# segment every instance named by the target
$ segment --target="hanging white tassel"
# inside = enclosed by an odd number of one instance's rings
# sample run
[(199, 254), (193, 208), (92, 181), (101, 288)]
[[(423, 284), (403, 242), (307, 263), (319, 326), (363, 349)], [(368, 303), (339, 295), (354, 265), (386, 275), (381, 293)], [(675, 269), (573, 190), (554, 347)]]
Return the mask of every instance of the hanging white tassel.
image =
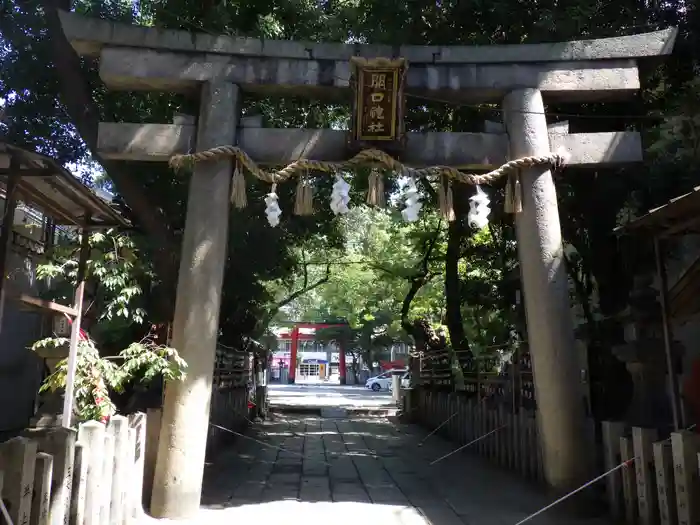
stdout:
[(280, 208), (278, 202), (278, 197), (276, 193), (276, 184), (272, 184), (271, 192), (266, 195), (265, 200), (266, 207), (265, 212), (270, 226), (274, 227), (278, 226), (280, 222), (279, 218), (282, 212)]
[(476, 192), (470, 199), (470, 209), (468, 213), (468, 223), (470, 227), (479, 230), (485, 227), (488, 223), (488, 217), (490, 213), (489, 199), (485, 192), (481, 189), (479, 185), (476, 185)]
[(413, 222), (417, 221), (423, 205), (421, 201), (421, 198), (413, 178), (410, 178), (405, 193), (405, 208), (401, 212), (403, 219), (407, 222)]
[(348, 204), (350, 199), (349, 195), (350, 185), (340, 176), (336, 174), (336, 181), (333, 186), (330, 203), (330, 207), (335, 215), (342, 215), (349, 212)]

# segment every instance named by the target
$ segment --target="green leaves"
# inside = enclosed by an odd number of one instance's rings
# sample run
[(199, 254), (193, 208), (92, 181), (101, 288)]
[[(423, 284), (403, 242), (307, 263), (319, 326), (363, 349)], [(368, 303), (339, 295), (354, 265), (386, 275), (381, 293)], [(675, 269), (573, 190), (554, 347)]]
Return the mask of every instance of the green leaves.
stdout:
[[(160, 376), (165, 381), (178, 381), (184, 378), (187, 365), (175, 349), (144, 341), (131, 344), (114, 358), (102, 358), (92, 341), (79, 340), (78, 345), (78, 355), (74, 385), (75, 411), (81, 421), (92, 420), (104, 421), (115, 412), (115, 408), (109, 396), (109, 389), (120, 394), (130, 382), (149, 383)], [(59, 362), (54, 372), (47, 377), (40, 388), (40, 392), (61, 390), (65, 388), (68, 367), (67, 358)], [(35, 342), (31, 350), (38, 351), (48, 348), (68, 347), (69, 340), (64, 338), (48, 338)], [(115, 361), (122, 361), (122, 365), (117, 365)]]
[[(91, 233), (89, 240), (91, 250), (86, 269), (88, 281), (98, 290), (92, 307), (98, 312), (97, 321), (106, 324), (118, 318), (138, 324), (143, 324), (146, 316), (143, 299), (143, 286), (153, 278), (148, 263), (139, 259), (139, 253), (132, 238), (115, 230)], [(79, 238), (72, 242), (56, 245), (51, 252), (49, 261), (37, 266), (37, 276), (51, 283), (49, 294), (54, 299), (72, 300), (72, 288), (76, 285), (79, 251)]]

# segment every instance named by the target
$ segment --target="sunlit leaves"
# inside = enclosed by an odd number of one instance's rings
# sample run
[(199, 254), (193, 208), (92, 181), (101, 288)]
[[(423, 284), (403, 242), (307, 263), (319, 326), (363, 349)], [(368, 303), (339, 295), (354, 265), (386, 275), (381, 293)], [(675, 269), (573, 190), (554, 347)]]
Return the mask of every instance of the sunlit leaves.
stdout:
[[(143, 284), (152, 278), (147, 265), (137, 257), (137, 251), (133, 241), (130, 237), (115, 230), (90, 234), (89, 243), (91, 249), (86, 268), (86, 275), (89, 282), (94, 284), (98, 290), (99, 303), (94, 306), (98, 310), (97, 321), (110, 321), (118, 316), (138, 324), (144, 323), (146, 314), (141, 299), (144, 293)], [(77, 279), (80, 249), (79, 239), (72, 243), (54, 246), (49, 262), (37, 266), (37, 277), (51, 282), (50, 293), (53, 298), (59, 298), (68, 302), (72, 302), (72, 292)]]
[[(157, 345), (149, 341), (134, 343), (122, 351), (114, 358), (103, 358), (92, 340), (79, 340), (74, 384), (75, 412), (81, 421), (93, 420), (104, 421), (117, 411), (110, 397), (110, 391), (121, 393), (126, 385), (134, 381), (146, 384), (161, 376), (166, 382), (182, 380), (185, 376), (187, 365), (174, 348)], [(58, 363), (54, 372), (45, 379), (39, 392), (61, 390), (65, 388), (68, 369), (67, 358)], [(38, 341), (32, 346), (32, 350), (39, 351), (48, 348), (66, 348), (69, 341), (64, 338), (49, 338)]]

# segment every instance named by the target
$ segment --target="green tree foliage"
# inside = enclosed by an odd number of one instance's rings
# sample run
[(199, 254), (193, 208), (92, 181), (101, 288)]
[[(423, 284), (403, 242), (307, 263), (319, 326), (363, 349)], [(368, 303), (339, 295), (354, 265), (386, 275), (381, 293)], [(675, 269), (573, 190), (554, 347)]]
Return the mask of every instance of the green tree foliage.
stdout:
[[(100, 84), (93, 60), (78, 60), (57, 26), (56, 9), (72, 7), (92, 15), (166, 28), (253, 37), (384, 44), (478, 45), (531, 43), (614, 36), (676, 25), (682, 28), (675, 55), (666, 65), (643, 71), (644, 87), (641, 96), (623, 102), (548, 106), (552, 119), (569, 120), (571, 132), (641, 129), (655, 161), (643, 166), (598, 171), (567, 169), (557, 182), (564, 239), (577, 253), (576, 268), (571, 274), (581, 301), (588, 301), (596, 290), (602, 314), (610, 314), (623, 306), (633, 271), (619, 255), (619, 245), (610, 233), (621, 220), (658, 204), (696, 184), (695, 130), (697, 117), (695, 55), (700, 33), (700, 18), (696, 4), (676, 0), (660, 3), (634, 1), (592, 3), (579, 0), (532, 2), (457, 0), (338, 0), (326, 3), (307, 0), (226, 1), (141, 0), (137, 5), (127, 1), (7, 0), (0, 22), (0, 97), (7, 99), (3, 132), (13, 141), (57, 156), (63, 162), (86, 161), (88, 149), (105, 171), (143, 237), (156, 279), (167, 293), (158, 293), (167, 320), (177, 271), (179, 232), (183, 226), (187, 175), (173, 173), (163, 166), (108, 162), (94, 154), (98, 120), (169, 122), (174, 111), (195, 111), (196, 101), (178, 96), (106, 92)], [(229, 339), (262, 330), (260, 321), (277, 315), (330, 314), (346, 317), (353, 328), (359, 328), (365, 316), (379, 318), (378, 313), (391, 312), (393, 334), (410, 327), (405, 306), (413, 317), (424, 315), (434, 323), (446, 322), (454, 344), (460, 350), (491, 341), (510, 324), (510, 310), (499, 282), (515, 268), (511, 219), (494, 211), (492, 230), (474, 236), (461, 221), (438, 227), (439, 220), (428, 213), (417, 226), (387, 225), (375, 242), (382, 247), (363, 252), (346, 231), (339, 231), (325, 205), (312, 219), (285, 216), (281, 228), (273, 230), (263, 224), (261, 198), (265, 187), (253, 185), (250, 209), (232, 213), (230, 251), (221, 319), (224, 336)], [(484, 119), (500, 120), (497, 105), (455, 105), (411, 96), (407, 105), (406, 128), (410, 131), (482, 131)], [(263, 115), (269, 126), (343, 127), (347, 124), (348, 108), (323, 102), (288, 99), (248, 99), (245, 113)], [(327, 258), (341, 248), (346, 236), (350, 255), (362, 258), (362, 264), (331, 264), (333, 279), (282, 305), (287, 297), (326, 276)], [(281, 187), (283, 209), (290, 210), (293, 188)], [(355, 204), (360, 200), (366, 173), (353, 182)], [(327, 179), (316, 188), (319, 201), (331, 194)], [(309, 264), (320, 253), (324, 264)], [(492, 199), (500, 202), (497, 188)]]
[[(139, 340), (149, 329), (147, 310), (153, 274), (147, 260), (141, 254), (132, 237), (114, 230), (89, 234), (90, 251), (86, 266), (85, 308), (83, 325), (106, 351), (117, 350), (135, 340)], [(77, 281), (80, 250), (80, 238), (64, 238), (51, 249), (46, 262), (37, 266), (37, 277), (46, 281), (45, 297), (63, 304), (72, 304)]]
[[(178, 381), (184, 378), (187, 365), (179, 356), (176, 350), (145, 340), (131, 344), (114, 358), (122, 363), (101, 356), (92, 340), (79, 340), (74, 385), (75, 411), (80, 421), (95, 420), (104, 422), (117, 411), (109, 393), (124, 394), (125, 388), (135, 382), (147, 385), (159, 377), (166, 381)], [(53, 392), (65, 389), (68, 372), (68, 360), (64, 359), (58, 363), (53, 373), (46, 378), (41, 387), (40, 392), (49, 391)], [(48, 338), (36, 342), (31, 348), (35, 351), (69, 345), (69, 340), (64, 338)]]

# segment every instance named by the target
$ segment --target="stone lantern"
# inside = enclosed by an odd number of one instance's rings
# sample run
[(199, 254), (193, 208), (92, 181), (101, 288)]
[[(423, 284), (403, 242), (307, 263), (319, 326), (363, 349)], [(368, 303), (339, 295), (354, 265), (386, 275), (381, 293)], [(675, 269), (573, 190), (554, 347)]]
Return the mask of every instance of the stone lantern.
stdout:
[[(671, 414), (667, 371), (660, 306), (657, 298), (658, 292), (651, 285), (651, 278), (641, 277), (635, 280), (635, 286), (630, 295), (629, 307), (618, 319), (623, 324), (626, 343), (613, 347), (613, 354), (625, 364), (632, 377), (634, 388), (632, 400), (625, 419), (630, 425), (653, 427), (670, 424)], [(678, 341), (672, 341), (671, 351), (674, 363), (683, 356), (683, 347)]]

